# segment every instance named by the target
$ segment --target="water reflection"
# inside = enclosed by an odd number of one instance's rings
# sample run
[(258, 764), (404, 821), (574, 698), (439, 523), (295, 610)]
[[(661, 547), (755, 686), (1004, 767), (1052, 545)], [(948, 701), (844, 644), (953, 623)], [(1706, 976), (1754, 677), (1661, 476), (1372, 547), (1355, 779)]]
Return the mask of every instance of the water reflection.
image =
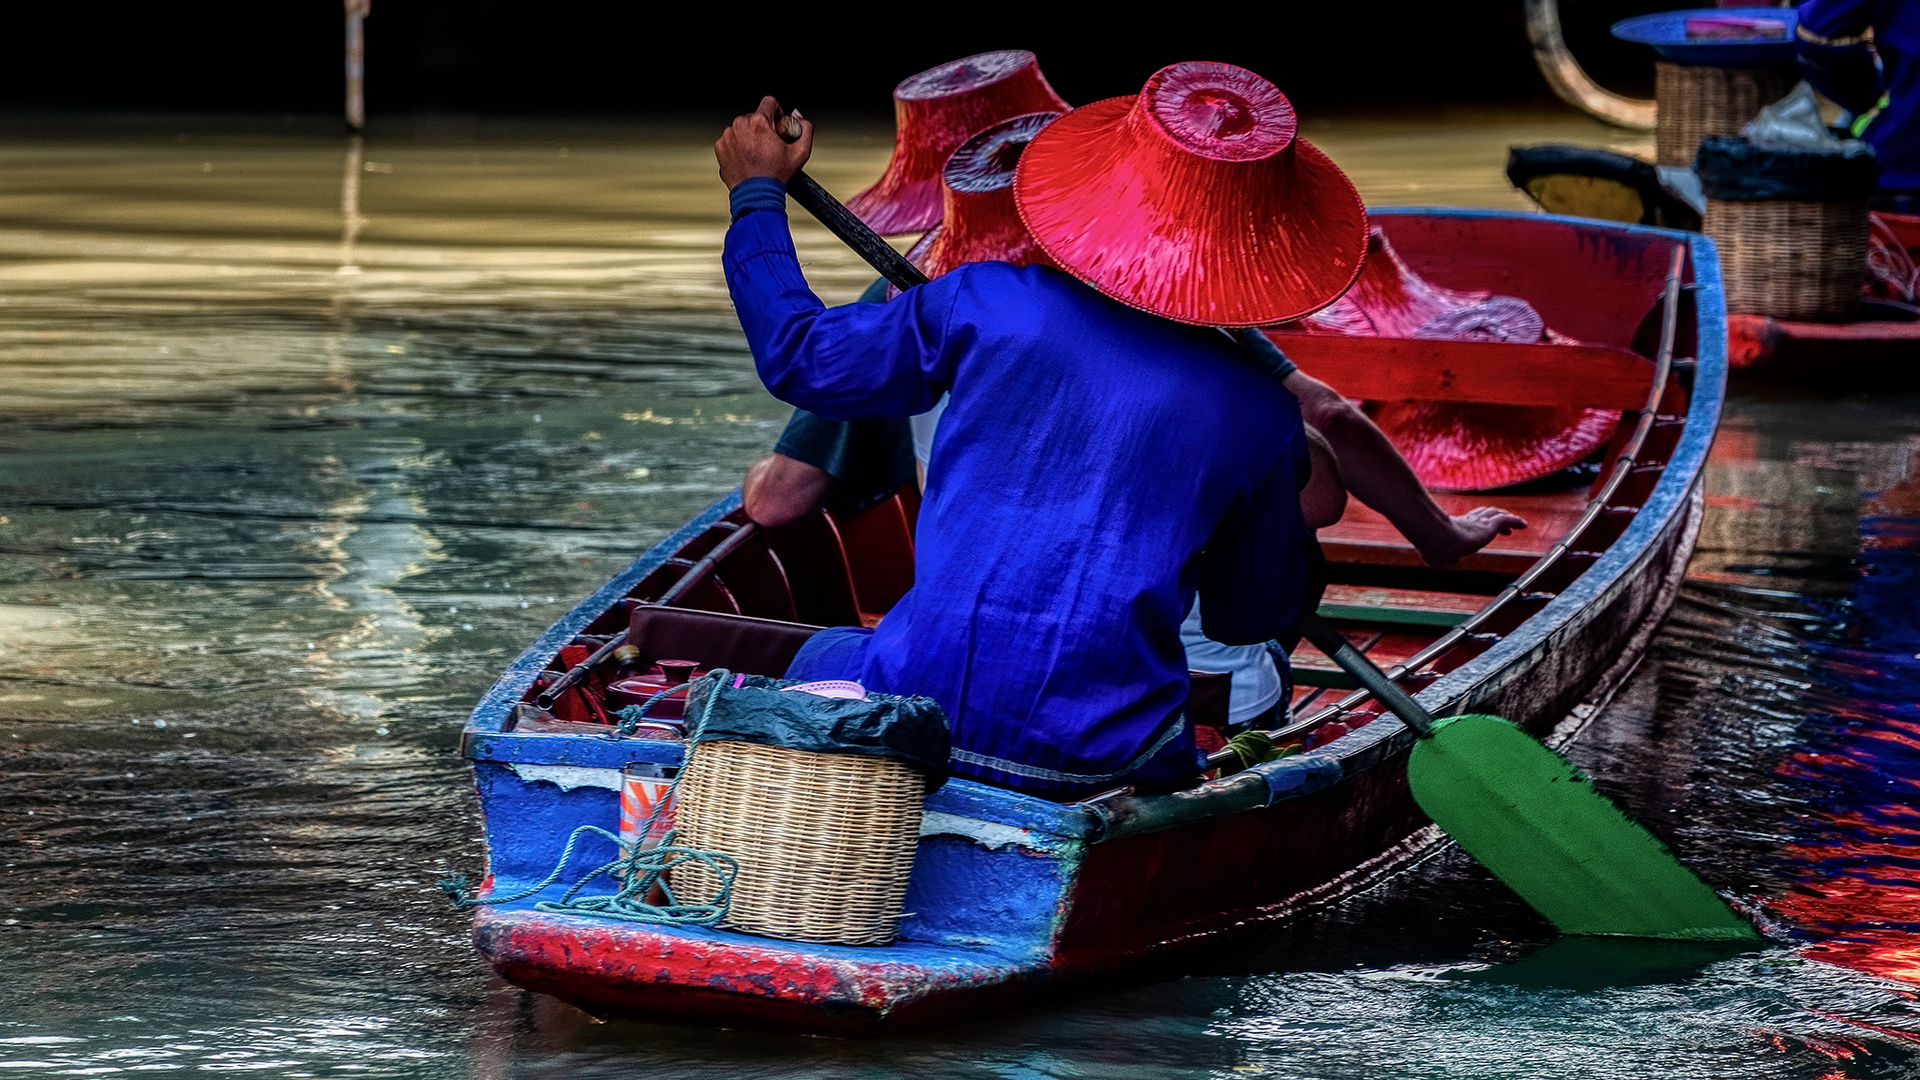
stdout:
[[(725, 302), (715, 254), (724, 223), (704, 134), (573, 132), (541, 139), (402, 143), (180, 136), (13, 141), (0, 163), (0, 688), (0, 965), (0, 1066), (25, 1074), (248, 1067), (288, 1075), (518, 1076), (753, 1075), (1155, 1076), (1602, 1075), (1872, 1077), (1914, 1072), (1913, 803), (1913, 557), (1920, 513), (1913, 401), (1736, 400), (1713, 463), (1708, 518), (1688, 587), (1654, 654), (1577, 747), (1593, 775), (1722, 887), (1776, 919), (1789, 945), (1727, 956), (1564, 943), (1456, 852), (1221, 958), (1202, 975), (1092, 990), (1048, 1007), (911, 1038), (847, 1043), (590, 1018), (492, 979), (429, 883), (479, 858), (469, 776), (454, 747), (460, 719), (501, 666), (576, 598), (733, 482), (786, 416), (756, 385)], [(1508, 142), (1607, 138), (1580, 120), (1487, 113), (1380, 121), (1334, 118), (1307, 133), (1349, 167), (1370, 200), (1518, 205), (1497, 172)], [(845, 194), (879, 169), (885, 142), (858, 131), (825, 145), (816, 175)], [(810, 227), (799, 242), (811, 276), (832, 299), (850, 299), (871, 275)]]

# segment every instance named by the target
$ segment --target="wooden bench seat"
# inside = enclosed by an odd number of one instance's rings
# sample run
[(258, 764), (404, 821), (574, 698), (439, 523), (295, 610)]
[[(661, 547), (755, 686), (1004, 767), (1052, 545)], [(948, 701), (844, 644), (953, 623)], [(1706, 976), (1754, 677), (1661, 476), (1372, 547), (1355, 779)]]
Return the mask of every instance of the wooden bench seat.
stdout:
[[(1587, 494), (1583, 487), (1555, 493), (1522, 495), (1435, 493), (1435, 500), (1450, 514), (1459, 514), (1485, 504), (1502, 507), (1527, 519), (1528, 528), (1497, 538), (1483, 550), (1460, 561), (1457, 570), (1486, 571), (1511, 577), (1525, 571), (1570, 530), (1586, 508)], [(1330, 564), (1355, 563), (1379, 566), (1422, 567), (1426, 565), (1414, 548), (1384, 517), (1350, 497), (1343, 520), (1318, 532), (1321, 545)]]
[(1566, 406), (1636, 410), (1644, 407), (1652, 384), (1654, 363), (1634, 352), (1611, 346), (1374, 337), (1271, 332), (1267, 336), (1304, 371), (1349, 397), (1373, 401), (1435, 401), (1526, 406)]

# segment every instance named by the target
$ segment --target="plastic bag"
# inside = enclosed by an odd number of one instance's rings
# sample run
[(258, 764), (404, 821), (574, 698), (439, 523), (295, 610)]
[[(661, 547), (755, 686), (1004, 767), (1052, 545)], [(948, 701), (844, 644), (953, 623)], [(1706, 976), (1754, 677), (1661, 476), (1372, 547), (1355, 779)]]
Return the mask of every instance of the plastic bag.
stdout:
[(900, 761), (927, 775), (932, 788), (946, 778), (951, 735), (943, 709), (930, 698), (898, 696), (867, 691), (865, 700), (783, 692), (797, 681), (718, 671), (696, 678), (688, 694), (687, 714), (692, 742), (737, 741), (817, 753), (875, 756)]
[(1802, 81), (1782, 99), (1766, 107), (1740, 133), (1755, 146), (1765, 150), (1845, 154), (1871, 153), (1859, 140), (1842, 140), (1831, 133), (1821, 116), (1818, 100), (1810, 84)]
[(1876, 189), (1880, 168), (1870, 149), (1864, 152), (1826, 153), (1798, 150), (1774, 150), (1756, 146), (1745, 138), (1709, 137), (1701, 142), (1693, 165), (1707, 198), (1730, 201), (1789, 200), (1820, 202), (1864, 202)]

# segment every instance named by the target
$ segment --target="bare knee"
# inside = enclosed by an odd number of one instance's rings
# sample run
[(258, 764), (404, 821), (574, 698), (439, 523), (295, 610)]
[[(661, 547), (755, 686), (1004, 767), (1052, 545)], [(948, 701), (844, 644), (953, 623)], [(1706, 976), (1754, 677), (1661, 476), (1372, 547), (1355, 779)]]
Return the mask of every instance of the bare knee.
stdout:
[(1343, 516), (1347, 503), (1347, 493), (1337, 459), (1326, 437), (1312, 426), (1303, 428), (1307, 438), (1311, 467), (1310, 479), (1300, 492), (1300, 502), (1303, 519), (1309, 529), (1316, 530), (1336, 524)]
[(743, 483), (743, 508), (750, 519), (763, 526), (777, 528), (797, 523), (823, 505), (833, 482), (831, 475), (817, 467), (780, 454), (771, 454), (755, 462), (749, 469)]

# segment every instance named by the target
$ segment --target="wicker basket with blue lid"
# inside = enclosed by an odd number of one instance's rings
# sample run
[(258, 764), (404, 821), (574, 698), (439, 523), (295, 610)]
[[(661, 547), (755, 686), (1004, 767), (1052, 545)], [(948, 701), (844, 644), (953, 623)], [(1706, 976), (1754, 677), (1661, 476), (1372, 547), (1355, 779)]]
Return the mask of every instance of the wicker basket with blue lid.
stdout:
[(1794, 62), (1797, 18), (1793, 8), (1773, 7), (1689, 9), (1652, 13), (1620, 21), (1611, 28), (1616, 38), (1652, 47), (1656, 53), (1656, 163), (1663, 166), (1689, 166), (1702, 139), (1735, 135), (1765, 107), (1785, 96)]

